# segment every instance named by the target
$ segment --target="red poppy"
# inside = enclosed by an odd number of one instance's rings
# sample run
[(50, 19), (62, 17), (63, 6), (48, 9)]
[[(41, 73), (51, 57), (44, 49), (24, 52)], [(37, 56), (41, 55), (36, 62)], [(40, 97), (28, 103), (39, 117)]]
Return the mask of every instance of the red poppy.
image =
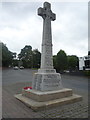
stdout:
[(25, 90), (30, 89), (32, 89), (32, 87), (24, 87)]

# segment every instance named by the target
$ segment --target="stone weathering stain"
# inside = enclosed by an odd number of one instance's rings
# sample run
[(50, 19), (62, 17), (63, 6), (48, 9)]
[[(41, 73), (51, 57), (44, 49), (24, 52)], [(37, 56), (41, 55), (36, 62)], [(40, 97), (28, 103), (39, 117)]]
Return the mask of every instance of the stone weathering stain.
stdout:
[(73, 103), (82, 100), (82, 97), (79, 95), (74, 95), (72, 89), (65, 88), (62, 86), (61, 77), (59, 73), (56, 73), (56, 71), (53, 67), (52, 47), (52, 38), (51, 25), (51, 21), (54, 21), (56, 19), (56, 15), (51, 11), (51, 4), (47, 2), (45, 2), (42, 9), (41, 6), (38, 10), (38, 15), (40, 15), (43, 19), (43, 32), (42, 43), (42, 47), (41, 64), (40, 69), (38, 69), (38, 72), (34, 74), (34, 78), (32, 82), (32, 89), (27, 90), (23, 89), (22, 90), (22, 94), (19, 94), (15, 95), (16, 98), (23, 102), (34, 110), (47, 109), (45, 108), (54, 107), (59, 105), (63, 105)]

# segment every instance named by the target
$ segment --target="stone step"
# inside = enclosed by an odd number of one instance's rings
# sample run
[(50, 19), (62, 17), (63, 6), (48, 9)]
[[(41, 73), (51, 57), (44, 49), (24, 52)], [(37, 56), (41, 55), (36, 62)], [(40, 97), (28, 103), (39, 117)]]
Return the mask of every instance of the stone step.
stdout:
[(34, 100), (38, 101), (39, 103), (41, 101), (42, 102), (51, 100), (58, 99), (66, 97), (72, 96), (72, 89), (64, 88), (60, 90), (50, 91), (43, 92), (35, 90), (29, 90), (27, 91), (23, 89), (22, 91), (22, 95)]
[(81, 101), (82, 99), (83, 98), (79, 95), (74, 94), (71, 96), (59, 99), (52, 100), (44, 102), (39, 102), (24, 96), (21, 95), (23, 94), (19, 94), (15, 95), (15, 97), (24, 103), (29, 107), (33, 109), (35, 111), (36, 111), (49, 108), (58, 106), (62, 105), (71, 104), (75, 102)]

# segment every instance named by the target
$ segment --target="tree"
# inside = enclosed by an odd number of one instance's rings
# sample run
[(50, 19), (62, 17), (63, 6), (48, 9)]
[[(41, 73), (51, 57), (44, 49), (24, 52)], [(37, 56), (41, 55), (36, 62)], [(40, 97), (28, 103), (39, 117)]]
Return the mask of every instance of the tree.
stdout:
[(19, 62), (17, 58), (17, 53), (14, 52), (12, 55), (13, 55), (13, 59), (12, 64), (14, 66), (18, 66)]
[(11, 51), (9, 51), (5, 44), (1, 42), (0, 45), (0, 49), (2, 46), (2, 66), (5, 67), (12, 66), (13, 54)]
[(90, 51), (88, 51), (88, 55), (90, 55)]
[(12, 61), (13, 66), (18, 66), (19, 64), (19, 60), (15, 59), (13, 59), (13, 63)]
[(77, 69), (79, 61), (78, 57), (74, 55), (70, 55), (72, 56), (68, 56), (67, 59), (68, 68), (70, 71), (75, 70)]
[(57, 54), (56, 61), (56, 65), (57, 71), (62, 71), (66, 69), (67, 67), (67, 57), (66, 53), (62, 50), (60, 50)]
[(53, 57), (53, 65), (56, 70), (57, 68), (57, 61), (56, 60), (57, 56), (55, 54)]
[(33, 68), (39, 68), (40, 66), (41, 54), (38, 50), (39, 49), (35, 49), (34, 51), (33, 49)]
[(32, 47), (30, 45), (26, 45), (22, 50), (21, 48), (21, 51), (19, 55), (18, 54), (19, 61), (22, 61), (23, 62), (23, 66), (26, 68), (32, 68), (33, 66), (33, 56)]
[(17, 59), (16, 58), (17, 53), (13, 52), (15, 53), (12, 53), (13, 57), (13, 59)]

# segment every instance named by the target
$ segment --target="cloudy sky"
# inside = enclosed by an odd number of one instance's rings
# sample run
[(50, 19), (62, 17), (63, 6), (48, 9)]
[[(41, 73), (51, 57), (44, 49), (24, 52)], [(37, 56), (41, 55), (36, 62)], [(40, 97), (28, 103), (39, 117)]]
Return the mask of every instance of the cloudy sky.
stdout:
[[(41, 17), (37, 15), (37, 10), (39, 7), (43, 7), (43, 2), (39, 2), (41, 1), (37, 2), (4, 2), (0, 3), (0, 41), (1, 41), (6, 44), (6, 45), (10, 51), (20, 53), (20, 50), (26, 45), (31, 45), (33, 50), (37, 48), (41, 53), (42, 34), (43, 25), (43, 21)], [(67, 55), (77, 55), (78, 57), (87, 55), (88, 51), (88, 2), (51, 2), (52, 11), (55, 13), (56, 13), (56, 20), (54, 21), (52, 21), (52, 31), (53, 51), (53, 55), (56, 55), (59, 50), (61, 49), (65, 51)]]

